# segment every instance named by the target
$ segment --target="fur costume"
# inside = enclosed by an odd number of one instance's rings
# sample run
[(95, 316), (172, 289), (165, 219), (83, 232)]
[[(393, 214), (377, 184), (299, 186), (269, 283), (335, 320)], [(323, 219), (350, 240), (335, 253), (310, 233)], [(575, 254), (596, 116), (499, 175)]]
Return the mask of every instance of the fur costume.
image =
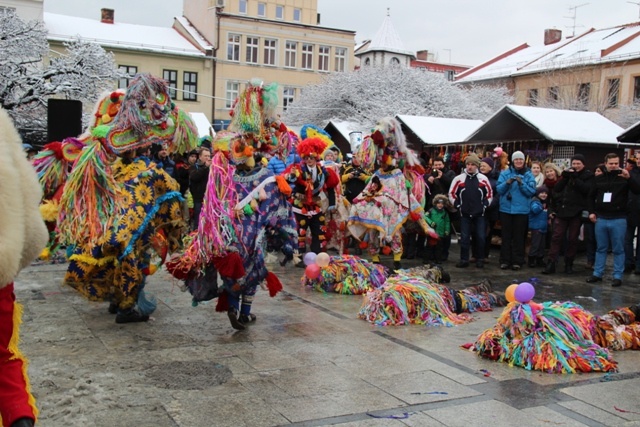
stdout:
[(17, 420), (23, 418), (36, 419), (38, 413), (27, 376), (27, 362), (18, 347), (22, 306), (15, 301), (13, 280), (19, 271), (35, 259), (47, 242), (47, 230), (41, 217), (38, 207), (42, 195), (35, 172), (25, 156), (20, 138), (14, 127), (11, 119), (4, 110), (0, 108), (0, 219), (0, 299), (0, 419), (4, 426), (9, 426)]

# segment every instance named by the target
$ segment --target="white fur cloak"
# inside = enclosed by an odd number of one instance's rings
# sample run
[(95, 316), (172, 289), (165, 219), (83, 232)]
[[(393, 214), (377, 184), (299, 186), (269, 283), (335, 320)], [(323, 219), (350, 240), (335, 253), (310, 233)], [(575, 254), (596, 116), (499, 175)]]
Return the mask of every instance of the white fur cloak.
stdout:
[(30, 264), (40, 253), (47, 243), (48, 233), (38, 207), (42, 196), (42, 191), (33, 167), (28, 161), (22, 147), (22, 141), (6, 111), (0, 108), (0, 289), (12, 282), (21, 269)]

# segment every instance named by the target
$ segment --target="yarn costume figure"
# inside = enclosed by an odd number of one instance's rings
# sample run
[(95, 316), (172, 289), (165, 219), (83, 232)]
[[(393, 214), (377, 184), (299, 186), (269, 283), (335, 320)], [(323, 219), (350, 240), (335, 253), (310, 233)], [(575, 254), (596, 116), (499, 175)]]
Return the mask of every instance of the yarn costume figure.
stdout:
[(48, 234), (38, 208), (42, 194), (35, 172), (25, 156), (20, 138), (9, 116), (4, 110), (0, 108), (0, 219), (0, 298), (0, 424), (4, 427), (26, 427), (33, 426), (38, 414), (35, 404), (35, 399), (31, 393), (27, 371), (27, 361), (18, 348), (22, 306), (16, 301), (13, 282), (19, 271), (33, 261), (45, 246)]
[[(278, 87), (274, 84), (264, 86), (258, 81), (252, 81), (234, 104), (229, 132), (218, 132), (213, 144), (214, 152), (198, 232), (192, 234), (192, 241), (181, 255), (173, 258), (167, 265), (168, 270), (177, 278), (185, 280), (194, 298), (194, 303), (198, 302), (195, 286), (198, 280), (206, 282), (212, 289), (206, 299), (218, 298), (217, 311), (226, 311), (232, 327), (237, 330), (244, 330), (247, 324), (255, 322), (256, 316), (251, 312), (253, 299), (259, 285), (265, 282), (271, 297), (282, 289), (279, 279), (266, 268), (264, 257), (268, 247), (280, 250), (285, 256), (284, 264), (294, 257), (297, 233), (295, 220), (288, 199), (292, 190), (284, 178), (275, 174), (255, 162), (255, 155), (277, 151), (283, 154), (292, 142), (291, 133), (275, 117)], [(217, 288), (216, 274), (221, 276), (222, 286)]]
[[(324, 251), (326, 244), (326, 217), (322, 207), (322, 199), (326, 197), (328, 205), (328, 211), (335, 211), (336, 197), (335, 189), (339, 182), (339, 178), (335, 171), (321, 166), (319, 162), (321, 155), (326, 149), (326, 142), (318, 137), (311, 137), (300, 142), (298, 146), (298, 152), (302, 159), (301, 163), (291, 165), (284, 173), (288, 180), (293, 186), (292, 198), (293, 210), (298, 226), (298, 250), (301, 255), (307, 252), (306, 242), (308, 237), (307, 231), (311, 236), (311, 252), (318, 253)], [(305, 267), (303, 262), (299, 262), (296, 266)]]
[(406, 141), (399, 122), (393, 118), (384, 118), (378, 122), (372, 134), (364, 139), (361, 149), (367, 151), (366, 146), (372, 144), (376, 145), (376, 157), (380, 166), (360, 195), (353, 200), (348, 223), (349, 230), (353, 236), (361, 241), (368, 234), (368, 247), (374, 263), (380, 263), (379, 253), (381, 246), (390, 245), (394, 262), (394, 269), (402, 268), (400, 262), (403, 250), (402, 243), (402, 226), (408, 220), (414, 220), (426, 234), (428, 229), (423, 217), (424, 212), (423, 208), (407, 185), (401, 162), (413, 167), (419, 166), (419, 162), (415, 154), (407, 148)]
[[(190, 118), (173, 106), (165, 82), (150, 75), (140, 74), (132, 80), (112, 127), (99, 135), (94, 131), (95, 142), (86, 146), (76, 162), (67, 182), (61, 201), (62, 206), (58, 227), (67, 242), (77, 245), (64, 281), (90, 300), (111, 300), (109, 311), (116, 314), (116, 323), (145, 322), (156, 307), (155, 300), (147, 300), (143, 290), (146, 276), (153, 273), (164, 260), (167, 253), (176, 249), (184, 226), (180, 203), (182, 199), (177, 182), (148, 158), (149, 148), (153, 143), (169, 143), (171, 151), (185, 151), (195, 146), (197, 139), (195, 126)], [(102, 149), (120, 158), (112, 165), (95, 153)], [(105, 173), (101, 175), (95, 164), (101, 160)], [(86, 186), (85, 181), (94, 185)]]

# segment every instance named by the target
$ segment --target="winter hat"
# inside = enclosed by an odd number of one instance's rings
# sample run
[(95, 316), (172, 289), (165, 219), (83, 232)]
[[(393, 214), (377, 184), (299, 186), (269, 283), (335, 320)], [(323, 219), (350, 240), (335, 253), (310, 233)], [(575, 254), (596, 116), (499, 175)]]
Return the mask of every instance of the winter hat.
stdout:
[(513, 153), (511, 159), (513, 161), (516, 159), (520, 159), (525, 160), (525, 156), (523, 152), (521, 151), (517, 151)]
[(584, 164), (586, 164), (586, 160), (583, 154), (574, 154), (571, 158), (571, 162), (573, 162), (575, 160), (582, 162)]
[(480, 165), (480, 160), (476, 154), (474, 153), (470, 153), (465, 159), (465, 165), (469, 164), (469, 163), (473, 164), (477, 167), (481, 166)]
[(549, 194), (549, 190), (548, 189), (545, 185), (542, 185), (536, 189), (536, 196), (543, 192)]
[(494, 162), (492, 158), (490, 157), (486, 157), (482, 159), (481, 162), (483, 162), (490, 166), (493, 170), (494, 164)]

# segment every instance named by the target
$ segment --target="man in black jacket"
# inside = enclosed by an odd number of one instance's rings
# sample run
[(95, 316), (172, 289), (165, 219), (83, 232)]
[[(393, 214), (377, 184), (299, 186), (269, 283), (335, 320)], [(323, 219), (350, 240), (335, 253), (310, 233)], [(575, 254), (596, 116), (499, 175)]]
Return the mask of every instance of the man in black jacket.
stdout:
[(582, 212), (587, 210), (587, 199), (594, 177), (593, 173), (585, 168), (585, 157), (581, 154), (576, 154), (571, 159), (571, 167), (562, 172), (562, 176), (558, 183), (554, 186), (552, 211), (553, 219), (553, 233), (547, 262), (543, 274), (555, 274), (557, 261), (566, 235), (567, 239), (566, 250), (564, 254), (565, 265), (564, 272), (572, 275), (574, 260), (577, 252), (578, 240), (582, 219)]
[(206, 190), (211, 162), (211, 153), (209, 149), (202, 147), (199, 152), (198, 159), (195, 164), (190, 167), (189, 172), (189, 187), (193, 200), (194, 206), (192, 228), (195, 231), (198, 227), (200, 214), (202, 207), (204, 196)]
[(605, 155), (605, 163), (606, 171), (595, 178), (588, 197), (589, 214), (589, 220), (595, 223), (595, 232), (597, 247), (593, 275), (586, 280), (589, 284), (602, 281), (608, 249), (611, 246), (614, 257), (613, 287), (621, 286), (625, 263), (624, 243), (627, 223), (628, 201), (629, 190), (636, 194), (640, 194), (640, 183), (630, 175), (628, 170), (620, 168), (620, 157), (614, 153)]

